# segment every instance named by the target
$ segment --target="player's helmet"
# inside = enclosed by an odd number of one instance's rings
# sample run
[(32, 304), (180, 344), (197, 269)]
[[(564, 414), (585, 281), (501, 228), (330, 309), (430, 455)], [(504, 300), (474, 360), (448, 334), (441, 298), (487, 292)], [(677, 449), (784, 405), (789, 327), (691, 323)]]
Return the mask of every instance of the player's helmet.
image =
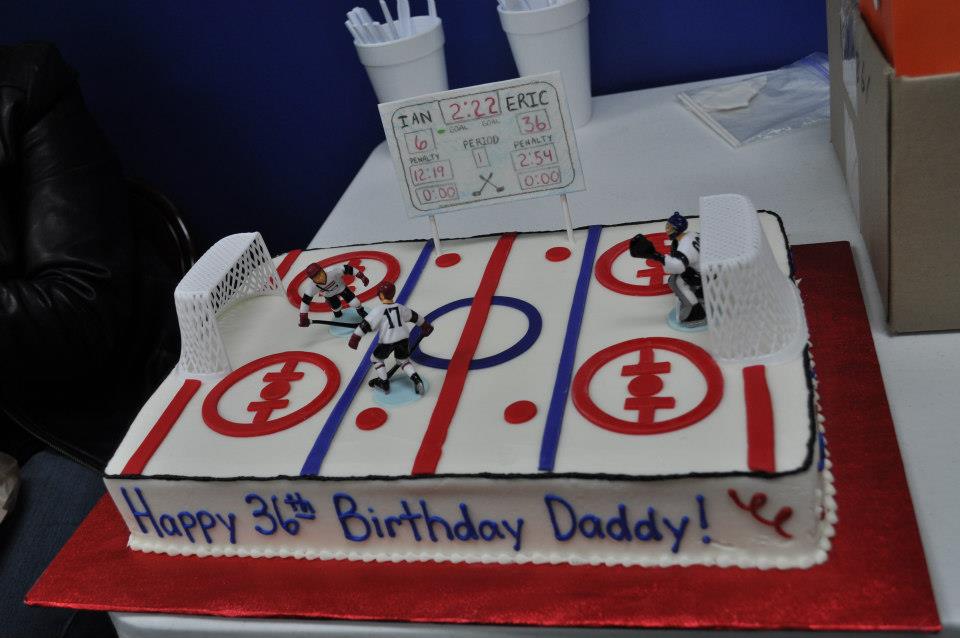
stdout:
[(386, 299), (394, 299), (396, 292), (396, 288), (394, 283), (389, 281), (383, 281), (378, 287), (377, 291), (379, 295)]
[(679, 212), (675, 212), (668, 218), (667, 222), (676, 229), (678, 233), (682, 233), (686, 231), (688, 227), (688, 222), (684, 216)]
[(315, 263), (312, 263), (307, 266), (305, 270), (307, 277), (312, 279), (319, 273), (321, 269), (319, 265)]

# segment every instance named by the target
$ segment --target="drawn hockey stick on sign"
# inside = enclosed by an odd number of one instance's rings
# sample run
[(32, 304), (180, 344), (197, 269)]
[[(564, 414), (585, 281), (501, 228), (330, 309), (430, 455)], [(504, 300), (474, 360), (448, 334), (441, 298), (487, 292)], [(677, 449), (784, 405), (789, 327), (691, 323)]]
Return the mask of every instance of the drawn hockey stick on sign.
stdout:
[(477, 197), (481, 195), (487, 184), (495, 188), (498, 194), (506, 189), (502, 186), (498, 186), (491, 181), (493, 177), (492, 171), (488, 176), (483, 176), (481, 173), (480, 178), (484, 183), (479, 190), (472, 193), (473, 197)]

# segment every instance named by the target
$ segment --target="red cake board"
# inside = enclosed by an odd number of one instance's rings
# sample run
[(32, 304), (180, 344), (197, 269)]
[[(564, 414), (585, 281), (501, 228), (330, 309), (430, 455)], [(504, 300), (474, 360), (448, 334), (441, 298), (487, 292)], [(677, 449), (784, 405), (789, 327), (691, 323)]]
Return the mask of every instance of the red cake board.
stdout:
[(828, 562), (808, 570), (767, 571), (702, 567), (647, 568), (591, 566), (422, 563), (376, 563), (274, 559), (174, 557), (130, 551), (126, 546), (128, 531), (108, 497), (103, 498), (26, 597), (29, 604), (82, 609), (243, 617), (269, 617), (556, 626), (939, 631), (940, 623), (850, 247), (840, 242), (795, 247), (794, 256), (808, 315), (836, 481), (839, 524)]

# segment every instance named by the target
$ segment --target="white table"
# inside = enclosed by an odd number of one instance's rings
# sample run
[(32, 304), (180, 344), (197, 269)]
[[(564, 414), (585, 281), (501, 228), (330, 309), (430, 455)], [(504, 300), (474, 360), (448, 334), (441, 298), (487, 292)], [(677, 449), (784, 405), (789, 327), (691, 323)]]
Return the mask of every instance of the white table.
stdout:
[[(734, 150), (684, 110), (675, 99), (676, 92), (695, 83), (594, 98), (592, 121), (577, 134), (588, 190), (568, 196), (575, 225), (662, 219), (675, 210), (695, 213), (700, 195), (732, 192), (747, 195), (757, 207), (774, 210), (782, 216), (792, 244), (844, 240), (852, 245), (878, 354), (919, 522), (945, 635), (960, 636), (960, 553), (953, 548), (960, 535), (960, 494), (953, 466), (960, 458), (960, 337), (960, 332), (893, 336), (886, 331), (878, 289), (825, 124)], [(226, 619), (122, 613), (112, 615), (121, 636), (132, 638), (160, 636), (364, 636), (372, 634), (408, 636), (604, 636), (609, 632), (496, 627)], [(398, 193), (398, 185), (385, 143), (375, 149), (309, 245), (315, 247), (430, 237), (426, 220), (408, 220)], [(558, 198), (542, 198), (437, 217), (442, 237), (457, 237), (508, 231), (559, 229), (562, 225)], [(609, 636), (716, 636), (710, 632), (617, 631)], [(755, 636), (799, 636), (795, 633), (764, 632)]]

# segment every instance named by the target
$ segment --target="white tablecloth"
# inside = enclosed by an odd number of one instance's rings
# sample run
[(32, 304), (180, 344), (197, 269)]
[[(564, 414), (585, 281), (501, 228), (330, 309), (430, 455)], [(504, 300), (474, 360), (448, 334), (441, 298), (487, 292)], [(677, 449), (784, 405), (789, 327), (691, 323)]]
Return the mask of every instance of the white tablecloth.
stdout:
[[(575, 225), (666, 218), (673, 210), (696, 213), (700, 195), (732, 192), (747, 195), (756, 206), (780, 213), (792, 244), (848, 240), (852, 246), (918, 518), (945, 634), (960, 636), (960, 553), (952, 547), (960, 535), (960, 493), (955, 465), (960, 454), (960, 332), (893, 336), (886, 331), (879, 293), (825, 124), (733, 150), (675, 101), (676, 92), (707, 83), (692, 83), (594, 98), (592, 122), (576, 132), (588, 190), (568, 196)], [(564, 631), (492, 627), (226, 619), (114, 613), (113, 618), (122, 636), (133, 638), (160, 636), (363, 636), (374, 634), (409, 636), (605, 635), (594, 630)], [(375, 149), (309, 245), (313, 247), (430, 237), (427, 220), (408, 220), (399, 196), (397, 181), (385, 143)], [(512, 230), (541, 230), (562, 228), (558, 198), (544, 198), (437, 216), (442, 237), (459, 237)], [(679, 637), (714, 634), (710, 632), (645, 632), (637, 635)], [(633, 632), (616, 631), (611, 636), (626, 636)], [(798, 637), (793, 634), (751, 634)]]

